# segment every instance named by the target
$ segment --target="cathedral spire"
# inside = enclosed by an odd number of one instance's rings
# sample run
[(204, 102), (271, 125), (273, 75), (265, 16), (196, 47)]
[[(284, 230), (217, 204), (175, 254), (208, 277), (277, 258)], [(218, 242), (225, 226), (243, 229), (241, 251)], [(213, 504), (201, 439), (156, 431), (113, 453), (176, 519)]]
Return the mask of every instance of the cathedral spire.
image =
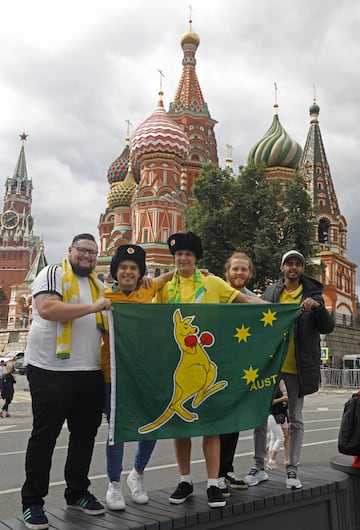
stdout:
[(310, 125), (304, 149), (300, 163), (301, 171), (304, 177), (313, 205), (317, 211), (330, 214), (334, 216), (340, 216), (340, 211), (328, 163), (322, 139), (319, 123), (319, 118), (320, 108), (316, 102), (315, 96), (313, 102), (309, 109), (310, 117)]

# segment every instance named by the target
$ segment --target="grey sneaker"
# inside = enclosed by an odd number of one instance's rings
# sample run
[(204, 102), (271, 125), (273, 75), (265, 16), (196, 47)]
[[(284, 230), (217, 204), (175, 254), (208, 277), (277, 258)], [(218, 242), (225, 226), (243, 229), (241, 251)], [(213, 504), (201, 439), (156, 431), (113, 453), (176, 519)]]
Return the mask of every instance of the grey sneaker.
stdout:
[(113, 510), (125, 510), (126, 504), (123, 496), (121, 483), (113, 481), (109, 483), (108, 488), (105, 499), (108, 509)]
[(287, 477), (285, 483), (287, 488), (290, 489), (300, 489), (302, 488), (302, 484), (300, 480), (297, 478), (297, 474), (296, 471), (290, 471), (288, 472), (287, 473)]
[(149, 502), (149, 498), (144, 488), (143, 474), (139, 474), (134, 468), (129, 474), (127, 478), (127, 484), (131, 492), (132, 500), (136, 503), (141, 504), (145, 504)]
[(225, 481), (225, 477), (219, 477), (218, 482), (218, 486), (224, 498), (225, 497), (230, 497), (230, 491)]
[(264, 470), (260, 470), (256, 468), (252, 468), (249, 473), (249, 474), (244, 477), (244, 482), (249, 486), (253, 486), (257, 485), (261, 482), (265, 481), (269, 478), (267, 474)]

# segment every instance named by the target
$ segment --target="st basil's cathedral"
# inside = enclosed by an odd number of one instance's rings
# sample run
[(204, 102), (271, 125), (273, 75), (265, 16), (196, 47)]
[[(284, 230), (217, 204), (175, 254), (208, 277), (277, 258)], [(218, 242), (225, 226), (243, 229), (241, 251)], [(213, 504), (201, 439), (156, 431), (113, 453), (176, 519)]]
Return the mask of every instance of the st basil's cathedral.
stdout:
[[(214, 129), (217, 122), (212, 118), (202, 92), (196, 71), (196, 53), (201, 39), (192, 29), (191, 20), (189, 30), (180, 40), (183, 54), (181, 78), (174, 98), (167, 111), (164, 107), (161, 85), (155, 109), (131, 134), (129, 128), (122, 153), (110, 164), (107, 174), (109, 187), (106, 210), (100, 214), (98, 227), (100, 244), (97, 271), (107, 280), (111, 258), (118, 246), (125, 243), (139, 244), (146, 250), (148, 275), (155, 276), (171, 268), (173, 261), (166, 244), (169, 234), (185, 230), (184, 209), (193, 202), (192, 185), (205, 162), (218, 164), (217, 145)], [(313, 205), (317, 227), (314, 238), (321, 250), (314, 259), (325, 264), (320, 280), (325, 286), (324, 294), (327, 308), (341, 318), (339, 323), (351, 324), (356, 316), (356, 288), (355, 277), (356, 265), (347, 259), (347, 223), (339, 208), (319, 126), (319, 107), (315, 100), (310, 107), (310, 124), (304, 148), (291, 138), (280, 122), (276, 101), (272, 123), (261, 139), (249, 150), (248, 161), (266, 164), (267, 178), (291, 179), (297, 169), (302, 174)], [(28, 287), (35, 275), (46, 263), (43, 242), (35, 235), (31, 210), (31, 181), (27, 177), (24, 148), (25, 134), (13, 177), (6, 180), (0, 228), (0, 250), (3, 257), (0, 273), (0, 285), (8, 300), (7, 320), (1, 326), (13, 329), (21, 327), (21, 320), (29, 295)], [(231, 169), (232, 160), (230, 150), (225, 164)]]

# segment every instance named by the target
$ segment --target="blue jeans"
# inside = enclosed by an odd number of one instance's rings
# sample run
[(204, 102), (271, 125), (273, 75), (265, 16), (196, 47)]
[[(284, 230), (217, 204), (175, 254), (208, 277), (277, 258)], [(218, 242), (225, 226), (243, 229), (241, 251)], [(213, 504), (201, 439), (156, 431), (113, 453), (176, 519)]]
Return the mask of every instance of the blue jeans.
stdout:
[[(107, 439), (106, 446), (107, 474), (110, 482), (119, 482), (122, 470), (123, 455), (124, 443), (122, 442), (112, 445), (111, 446)], [(156, 440), (148, 440), (144, 441), (139, 441), (137, 450), (134, 459), (134, 469), (138, 472), (143, 472), (150, 458), (156, 443)], [(104, 409), (109, 424), (111, 406), (110, 408), (111, 383), (105, 383), (105, 390)]]

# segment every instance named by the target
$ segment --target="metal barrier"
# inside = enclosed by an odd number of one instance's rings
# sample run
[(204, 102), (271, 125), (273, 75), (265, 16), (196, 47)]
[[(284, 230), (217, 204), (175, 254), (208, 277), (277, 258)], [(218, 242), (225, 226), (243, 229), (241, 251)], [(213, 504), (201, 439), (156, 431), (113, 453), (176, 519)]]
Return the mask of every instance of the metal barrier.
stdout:
[(321, 378), (320, 389), (323, 390), (337, 389), (350, 390), (360, 390), (360, 369), (341, 369), (325, 368), (321, 368)]

